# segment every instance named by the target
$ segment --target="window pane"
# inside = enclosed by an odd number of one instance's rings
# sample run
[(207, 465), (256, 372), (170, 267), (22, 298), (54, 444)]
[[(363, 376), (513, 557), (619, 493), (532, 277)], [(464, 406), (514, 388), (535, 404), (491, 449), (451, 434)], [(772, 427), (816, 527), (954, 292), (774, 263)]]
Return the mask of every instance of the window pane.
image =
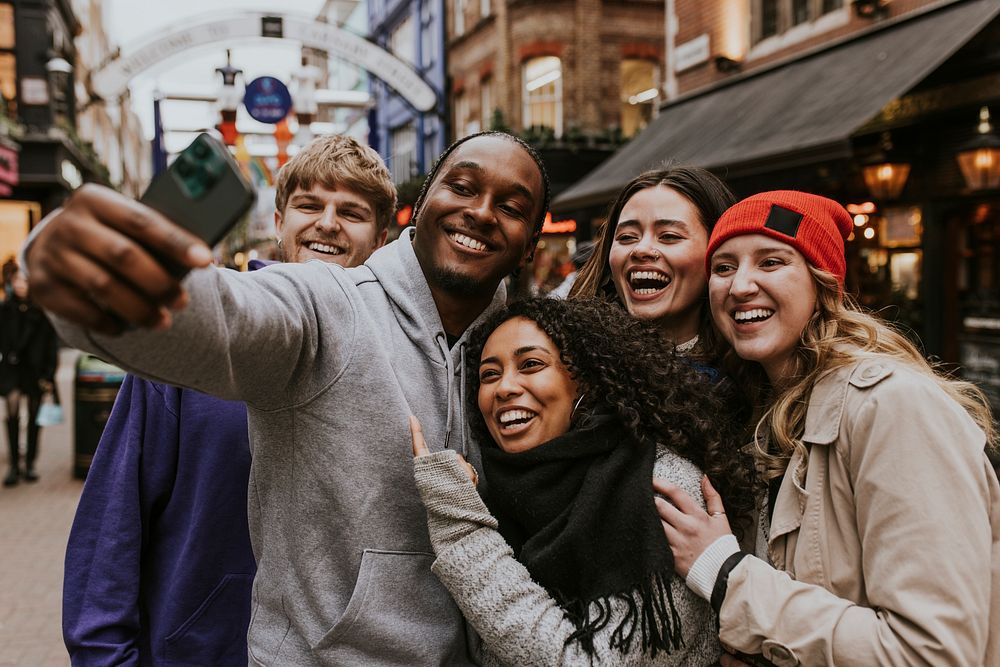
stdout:
[(778, 0), (761, 0), (761, 38), (765, 38), (777, 34), (778, 30)]
[(630, 137), (646, 126), (653, 116), (659, 95), (657, 84), (657, 65), (651, 61), (638, 59), (623, 59), (620, 66), (621, 92), (621, 118), (620, 123), (623, 136)]
[(417, 136), (415, 124), (410, 123), (393, 130), (390, 136), (390, 167), (394, 183), (405, 182), (416, 175), (416, 164)]
[(792, 24), (796, 25), (807, 22), (810, 18), (809, 13), (809, 6), (810, 0), (793, 0), (792, 7)]
[(465, 30), (465, 0), (454, 0), (454, 29), (456, 37), (464, 34)]
[(0, 48), (15, 48), (15, 43), (14, 12), (12, 4), (7, 3), (0, 3)]
[(557, 57), (547, 56), (532, 59), (526, 62), (523, 68), (523, 91), (524, 103), (522, 123), (524, 127), (541, 126), (552, 128), (558, 137), (562, 133), (561, 102), (562, 89), (561, 70), (561, 60)]
[(415, 64), (416, 46), (416, 22), (411, 14), (403, 20), (390, 35), (389, 43), (390, 49), (394, 55), (408, 63)]
[(823, 0), (822, 5), (822, 12), (825, 14), (839, 9), (843, 7), (843, 0)]
[(492, 85), (493, 87), (493, 79), (489, 78), (481, 81), (480, 88), (481, 99), (480, 100), (480, 107), (481, 111), (480, 116), (483, 129), (488, 129), (492, 126), (494, 105), (492, 100), (493, 96)]
[(13, 115), (13, 105), (9, 104), (16, 98), (17, 90), (16, 67), (16, 60), (14, 54), (4, 53), (0, 53), (0, 93), (7, 102), (11, 115)]

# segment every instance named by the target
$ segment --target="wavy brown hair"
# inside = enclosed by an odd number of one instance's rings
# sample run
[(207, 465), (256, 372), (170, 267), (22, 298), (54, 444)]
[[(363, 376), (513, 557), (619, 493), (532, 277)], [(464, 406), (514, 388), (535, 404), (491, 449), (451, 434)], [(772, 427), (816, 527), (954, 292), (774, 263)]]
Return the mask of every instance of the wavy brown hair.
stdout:
[(772, 387), (759, 363), (740, 360), (732, 349), (727, 353), (724, 364), (756, 407), (753, 441), (759, 470), (766, 481), (782, 476), (794, 452), (798, 450), (808, 455), (802, 437), (810, 393), (820, 377), (833, 370), (848, 365), (873, 354), (887, 356), (934, 380), (946, 395), (963, 407), (985, 434), (988, 451), (996, 451), (996, 433), (988, 401), (982, 391), (971, 383), (951, 377), (926, 360), (914, 344), (904, 335), (885, 322), (863, 311), (849, 295), (843, 294), (837, 279), (833, 274), (808, 265), (817, 289), (817, 307), (801, 334), (794, 356), (795, 367), (780, 387)]
[(584, 417), (597, 411), (612, 411), (635, 440), (645, 446), (664, 445), (695, 464), (706, 473), (725, 501), (726, 509), (735, 525), (748, 518), (754, 505), (752, 457), (738, 448), (737, 424), (716, 385), (682, 357), (678, 357), (656, 328), (633, 319), (621, 309), (596, 298), (581, 298), (571, 301), (541, 298), (513, 302), (493, 314), (471, 333), (467, 353), (468, 401), (467, 412), (474, 437), (487, 446), (493, 442), (478, 406), (480, 359), (488, 337), (503, 323), (518, 316), (531, 320), (553, 341), (568, 372), (581, 389), (582, 399), (570, 428), (576, 427)]
[[(709, 234), (722, 213), (736, 202), (736, 198), (725, 184), (713, 174), (698, 167), (669, 164), (663, 168), (644, 172), (624, 186), (611, 206), (606, 222), (602, 226), (595, 241), (595, 249), (589, 261), (580, 269), (578, 277), (570, 294), (570, 298), (599, 296), (623, 306), (613, 283), (609, 262), (609, 254), (614, 241), (614, 235), (623, 208), (637, 192), (662, 185), (674, 190), (688, 200), (699, 213), (699, 221)], [(691, 355), (701, 361), (712, 364), (718, 360), (724, 347), (713, 324), (708, 306), (706, 289), (702, 296), (698, 344)]]

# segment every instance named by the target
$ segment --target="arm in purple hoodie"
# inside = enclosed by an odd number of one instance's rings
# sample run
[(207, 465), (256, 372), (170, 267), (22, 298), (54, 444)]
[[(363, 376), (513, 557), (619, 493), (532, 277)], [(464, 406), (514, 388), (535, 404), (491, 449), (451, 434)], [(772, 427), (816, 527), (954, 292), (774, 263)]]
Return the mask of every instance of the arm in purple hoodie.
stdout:
[[(74, 665), (138, 665), (140, 652), (148, 652), (148, 632), (144, 637), (140, 609), (142, 555), (151, 515), (169, 498), (176, 469), (178, 439), (177, 392), (128, 375), (119, 393), (87, 478), (68, 541), (65, 565), (63, 600), (63, 636)], [(144, 456), (143, 448), (156, 446), (156, 456)]]

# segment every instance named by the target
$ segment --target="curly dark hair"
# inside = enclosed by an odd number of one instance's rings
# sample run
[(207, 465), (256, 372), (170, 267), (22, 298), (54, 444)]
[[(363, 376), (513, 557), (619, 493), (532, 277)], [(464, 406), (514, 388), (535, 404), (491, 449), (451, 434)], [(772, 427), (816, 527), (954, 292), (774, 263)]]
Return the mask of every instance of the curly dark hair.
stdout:
[(649, 446), (664, 445), (703, 469), (722, 496), (733, 527), (739, 532), (754, 508), (754, 472), (751, 455), (738, 446), (739, 421), (724, 401), (724, 394), (689, 362), (677, 356), (654, 327), (636, 320), (617, 307), (600, 298), (580, 298), (569, 302), (539, 297), (514, 302), (492, 314), (470, 334), (467, 356), (468, 400), (467, 412), (473, 434), (484, 446), (495, 446), (478, 406), (479, 364), (487, 339), (502, 323), (520, 316), (533, 321), (553, 342), (565, 367), (584, 393), (571, 428), (589, 413), (612, 410), (635, 440)]

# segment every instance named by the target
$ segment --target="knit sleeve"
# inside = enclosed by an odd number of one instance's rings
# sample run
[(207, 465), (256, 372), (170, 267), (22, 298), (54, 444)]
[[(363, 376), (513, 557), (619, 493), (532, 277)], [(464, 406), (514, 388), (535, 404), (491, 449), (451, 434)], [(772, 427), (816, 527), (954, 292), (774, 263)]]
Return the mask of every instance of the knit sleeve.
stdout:
[[(671, 582), (685, 629), (686, 646), (669, 654), (659, 653), (655, 659), (635, 649), (625, 654), (610, 647), (610, 635), (625, 609), (615, 606), (612, 612), (612, 621), (594, 636), (594, 655), (588, 655), (577, 641), (566, 643), (576, 629), (555, 600), (542, 586), (532, 580), (530, 573), (514, 556), (513, 551), (496, 529), (497, 524), (479, 497), (453, 452), (443, 451), (415, 459), (417, 485), (428, 510), (428, 523), (437, 558), (431, 567), (483, 640), (487, 654), (483, 664), (555, 666), (560, 665), (712, 665), (717, 660), (719, 652), (707, 603), (695, 600), (694, 608), (689, 608), (686, 598), (695, 599), (680, 579)], [(708, 636), (715, 645), (707, 650), (701, 638)]]

